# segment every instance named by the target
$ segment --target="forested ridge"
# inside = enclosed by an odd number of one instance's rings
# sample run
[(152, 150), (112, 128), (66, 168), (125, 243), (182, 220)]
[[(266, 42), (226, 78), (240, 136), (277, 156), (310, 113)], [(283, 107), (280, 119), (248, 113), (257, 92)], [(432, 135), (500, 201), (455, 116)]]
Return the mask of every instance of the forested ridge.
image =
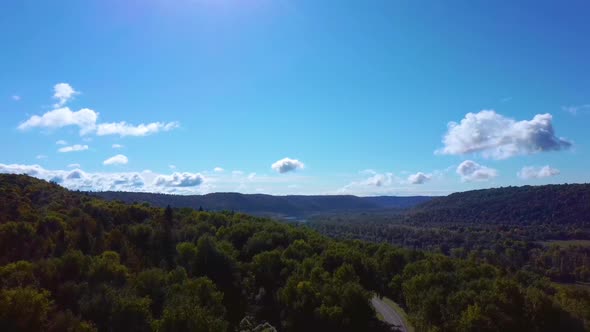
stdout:
[(563, 184), (555, 185), (508, 187), (477, 190), (457, 193), (442, 197), (437, 197), (412, 208), (408, 213), (408, 217), (414, 221), (433, 222), (439, 221), (452, 222), (536, 224), (554, 223), (559, 224), (590, 223), (590, 184)]
[(426, 196), (415, 196), (401, 197), (391, 196), (361, 197), (350, 195), (297, 195), (277, 196), (262, 194), (220, 193), (212, 193), (204, 195), (176, 195), (156, 193), (126, 192), (106, 191), (108, 192), (96, 192), (92, 194), (107, 199), (119, 200), (127, 203), (146, 202), (154, 206), (165, 207), (169, 205), (181, 208), (186, 207), (195, 209), (204, 208), (210, 211), (216, 211), (227, 210), (258, 215), (269, 215), (305, 217), (313, 214), (335, 212), (366, 211), (389, 209), (401, 209), (408, 208), (432, 199)]
[(406, 309), (412, 322), (419, 331), (580, 331), (587, 329), (590, 318), (590, 293), (584, 289), (559, 286), (534, 271), (495, 264), (477, 256), (451, 255), (354, 240), (332, 240), (303, 225), (291, 225), (231, 212), (211, 212), (108, 201), (82, 193), (71, 192), (53, 184), (22, 175), (0, 175), (0, 331), (263, 331), (384, 331), (389, 329), (378, 321), (369, 301), (374, 294), (389, 296)]

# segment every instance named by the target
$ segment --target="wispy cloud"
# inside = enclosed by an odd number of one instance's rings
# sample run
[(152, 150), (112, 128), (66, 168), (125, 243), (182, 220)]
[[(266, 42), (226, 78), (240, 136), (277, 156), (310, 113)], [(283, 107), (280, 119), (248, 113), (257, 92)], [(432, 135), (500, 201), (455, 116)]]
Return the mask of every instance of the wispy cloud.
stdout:
[(119, 154), (109, 158), (104, 161), (103, 162), (104, 165), (121, 165), (126, 164), (128, 163), (128, 159), (125, 155)]
[(577, 115), (583, 113), (590, 113), (590, 104), (582, 104), (584, 105), (566, 106), (562, 106), (562, 110), (569, 113), (573, 115)]
[(89, 147), (88, 145), (84, 145), (76, 144), (76, 145), (61, 147), (63, 148), (58, 149), (58, 152), (63, 153), (73, 152), (84, 151), (89, 149)]
[(530, 179), (535, 179), (551, 177), (560, 174), (559, 170), (547, 165), (542, 167), (526, 166), (521, 169), (517, 174), (519, 178), (527, 180)]

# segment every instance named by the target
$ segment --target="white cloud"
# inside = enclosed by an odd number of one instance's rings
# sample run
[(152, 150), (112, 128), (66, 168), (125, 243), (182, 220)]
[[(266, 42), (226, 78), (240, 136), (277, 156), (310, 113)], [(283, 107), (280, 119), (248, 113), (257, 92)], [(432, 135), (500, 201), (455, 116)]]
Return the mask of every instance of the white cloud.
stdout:
[(220, 167), (216, 167), (212, 170), (215, 172), (219, 173), (224, 172), (224, 169)]
[(192, 187), (197, 186), (203, 183), (204, 178), (201, 174), (197, 173), (186, 173), (188, 172), (180, 173), (176, 172), (171, 175), (160, 175), (155, 178), (153, 185), (160, 187)]
[(127, 136), (145, 136), (157, 133), (161, 131), (169, 131), (179, 127), (179, 122), (173, 122), (165, 123), (157, 122), (146, 124), (142, 124), (135, 126), (127, 123), (123, 121), (124, 122), (112, 123), (103, 123), (98, 125), (96, 133), (98, 136), (113, 135), (118, 135), (122, 137)]
[(283, 159), (277, 161), (271, 165), (271, 168), (276, 171), (280, 173), (285, 173), (299, 169), (303, 169), (305, 167), (303, 163), (298, 160), (294, 159), (287, 158), (283, 158)]
[(70, 164), (66, 166), (69, 168), (79, 168), (81, 167), (80, 164), (74, 163), (75, 164)]
[(98, 113), (90, 109), (85, 108), (75, 112), (71, 111), (68, 107), (64, 107), (47, 112), (41, 116), (34, 115), (24, 122), (19, 125), (17, 129), (24, 130), (32, 128), (48, 128), (52, 129), (70, 126), (78, 126), (80, 129), (80, 134), (83, 135), (90, 133), (94, 130), (96, 121), (98, 116)]
[(112, 144), (112, 148), (115, 149), (119, 149), (124, 147), (123, 145), (119, 144)]
[(54, 93), (53, 98), (58, 100), (58, 102), (53, 106), (56, 107), (60, 107), (64, 105), (68, 101), (76, 94), (78, 94), (78, 92), (73, 89), (68, 83), (59, 83), (54, 86)]
[(13, 95), (11, 98), (15, 101), (20, 101), (21, 99), (22, 98), (18, 95)]
[(479, 181), (486, 181), (496, 177), (498, 174), (497, 170), (481, 165), (475, 162), (470, 160), (466, 160), (459, 165), (456, 170), (457, 174), (461, 176), (462, 181), (466, 182)]
[(249, 181), (253, 181), (255, 179), (256, 175), (256, 173), (252, 172), (254, 173), (250, 173), (247, 177), (247, 178)]
[(48, 181), (54, 181), (65, 187), (73, 190), (94, 191), (110, 191), (161, 192), (184, 194), (190, 194), (199, 193), (203, 190), (202, 185), (206, 178), (199, 174), (181, 173), (175, 173), (171, 175), (163, 175), (151, 173), (150, 171), (139, 172), (107, 173), (89, 173), (79, 169), (78, 164), (68, 165), (75, 168), (71, 170), (48, 170), (38, 165), (0, 164), (0, 173), (19, 174), (25, 174)]
[(128, 159), (125, 155), (119, 154), (107, 159), (104, 161), (103, 162), (104, 165), (117, 165), (126, 164), (128, 163)]
[(67, 145), (67, 142), (64, 140), (59, 140), (54, 143), (57, 145)]
[(546, 165), (542, 167), (526, 166), (521, 169), (517, 174), (521, 179), (533, 179), (544, 178), (554, 176), (560, 174), (559, 170)]
[(177, 168), (176, 167), (175, 165), (169, 165), (168, 167), (173, 170)]
[(553, 127), (551, 114), (536, 114), (532, 120), (516, 121), (501, 115), (492, 110), (484, 110), (477, 113), (468, 113), (460, 123), (452, 122), (448, 123), (448, 130), (443, 139), (444, 147), (435, 152), (442, 154), (459, 155), (474, 153), (481, 153), (485, 158), (505, 159), (513, 156), (555, 150), (569, 149), (572, 143), (555, 135)]
[(420, 172), (417, 173), (409, 175), (407, 180), (412, 184), (423, 184), (428, 181), (430, 181), (432, 177), (430, 174), (427, 174)]
[(233, 172), (232, 170), (232, 175), (235, 176), (240, 176), (244, 174), (244, 172), (240, 170), (234, 170)]
[[(45, 128), (54, 129), (69, 126), (76, 126), (80, 128), (80, 135), (82, 136), (93, 133), (99, 136), (111, 135), (128, 136), (145, 136), (164, 131), (170, 131), (180, 126), (178, 122), (155, 122), (137, 125), (129, 124), (125, 121), (109, 123), (97, 123), (99, 113), (87, 108), (81, 109), (78, 111), (72, 111), (69, 107), (64, 107), (65, 103), (78, 93), (68, 83), (60, 83), (54, 86), (54, 98), (58, 100), (58, 104), (52, 105), (56, 108), (41, 115), (34, 115), (19, 125), (18, 129), (23, 130), (34, 128)], [(113, 144), (113, 148), (118, 148), (123, 146), (117, 144)]]
[(49, 157), (46, 155), (40, 154), (36, 156), (36, 159), (46, 159)]
[(65, 153), (70, 152), (74, 152), (88, 150), (88, 145), (83, 145), (75, 144), (77, 145), (68, 146), (58, 149), (58, 152)]

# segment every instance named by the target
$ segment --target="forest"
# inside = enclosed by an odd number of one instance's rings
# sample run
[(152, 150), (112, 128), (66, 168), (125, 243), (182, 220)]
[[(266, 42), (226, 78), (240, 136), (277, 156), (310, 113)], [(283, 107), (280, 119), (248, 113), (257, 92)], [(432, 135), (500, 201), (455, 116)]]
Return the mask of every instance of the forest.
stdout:
[[(411, 224), (382, 223), (377, 217), (372, 223), (361, 227), (354, 216), (349, 220), (289, 224), (229, 211), (211, 212), (187, 208), (155, 207), (147, 203), (128, 204), (118, 201), (108, 201), (86, 193), (72, 192), (54, 184), (23, 175), (0, 175), (0, 331), (387, 331), (391, 328), (378, 320), (369, 301), (373, 296), (387, 296), (405, 308), (416, 331), (586, 331), (590, 326), (590, 292), (584, 287), (559, 283), (543, 271), (529, 266), (531, 246), (531, 239), (548, 239), (559, 227), (516, 228), (498, 224), (479, 228), (458, 224), (429, 229)], [(563, 236), (584, 238), (586, 234), (574, 225), (563, 228)], [(579, 262), (571, 262), (567, 270), (575, 269)], [(573, 279), (585, 280), (585, 271)]]

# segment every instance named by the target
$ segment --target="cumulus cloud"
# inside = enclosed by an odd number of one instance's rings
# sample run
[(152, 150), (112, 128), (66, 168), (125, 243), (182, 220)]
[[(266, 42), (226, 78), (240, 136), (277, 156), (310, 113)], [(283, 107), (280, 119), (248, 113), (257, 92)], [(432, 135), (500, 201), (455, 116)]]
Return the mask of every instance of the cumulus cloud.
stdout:
[(431, 180), (432, 176), (431, 175), (420, 172), (417, 173), (409, 175), (407, 180), (412, 184), (423, 184), (428, 181)]
[(123, 145), (119, 144), (112, 144), (112, 148), (115, 149), (119, 149), (124, 147)]
[[(32, 128), (44, 128), (55, 129), (70, 126), (76, 126), (80, 128), (80, 135), (87, 135), (92, 133), (101, 136), (109, 135), (130, 136), (145, 136), (165, 131), (169, 131), (179, 127), (179, 122), (155, 122), (137, 125), (129, 124), (125, 121), (109, 123), (97, 123), (99, 113), (87, 108), (82, 109), (78, 111), (72, 111), (68, 107), (64, 107), (65, 103), (79, 93), (66, 83), (55, 84), (53, 97), (59, 101), (54, 105), (54, 109), (41, 115), (34, 115), (19, 125), (17, 129), (24, 130)], [(117, 144), (113, 144), (113, 148), (123, 147)]]
[(122, 137), (127, 136), (145, 136), (157, 133), (163, 131), (169, 131), (179, 127), (178, 122), (173, 122), (165, 123), (157, 122), (146, 124), (142, 124), (135, 126), (127, 123), (123, 121), (124, 122), (112, 123), (102, 123), (97, 126), (96, 134), (99, 136), (112, 135), (118, 135)]
[(171, 175), (160, 175), (156, 177), (154, 181), (154, 185), (160, 187), (192, 187), (197, 186), (203, 183), (204, 178), (201, 174), (197, 173), (189, 173), (185, 172), (181, 173), (176, 172)]
[(219, 173), (224, 172), (224, 169), (220, 167), (216, 167), (212, 170), (215, 172)]
[(498, 174), (497, 170), (481, 165), (475, 162), (470, 160), (466, 160), (459, 165), (456, 170), (457, 174), (461, 176), (462, 181), (466, 182), (479, 181), (486, 181), (496, 177)]
[(104, 165), (117, 165), (126, 164), (128, 163), (128, 159), (125, 155), (119, 154), (107, 159), (104, 161), (103, 162)]
[(533, 179), (544, 178), (554, 176), (560, 174), (559, 170), (546, 165), (542, 167), (526, 166), (521, 169), (517, 174), (521, 179)]
[(504, 159), (518, 155), (529, 154), (547, 151), (568, 149), (572, 143), (555, 135), (551, 114), (538, 114), (531, 120), (516, 121), (501, 115), (492, 110), (484, 110), (477, 113), (468, 113), (460, 123), (452, 122), (448, 123), (448, 130), (443, 139), (444, 147), (435, 152), (442, 154), (458, 155), (478, 153), (487, 158)]
[(90, 109), (85, 108), (75, 112), (70, 110), (68, 107), (64, 107), (47, 112), (41, 116), (35, 115), (31, 116), (28, 120), (22, 123), (18, 127), (19, 130), (26, 130), (32, 128), (45, 128), (54, 129), (69, 126), (79, 126), (81, 135), (87, 134), (94, 130), (98, 115), (98, 113)]
[(76, 144), (76, 145), (61, 147), (63, 148), (58, 149), (58, 152), (65, 153), (70, 152), (74, 152), (88, 150), (89, 146), (88, 145), (84, 145)]
[(280, 173), (285, 173), (299, 169), (303, 169), (304, 168), (304, 164), (298, 160), (294, 159), (287, 158), (283, 158), (283, 159), (277, 161), (271, 165), (271, 168), (276, 171)]
[(58, 102), (53, 106), (56, 107), (60, 107), (62, 106), (68, 101), (76, 94), (78, 94), (78, 92), (74, 90), (72, 86), (67, 83), (59, 83), (54, 86), (54, 93), (53, 98), (58, 100)]
[(67, 145), (67, 142), (64, 140), (59, 140), (54, 144), (59, 145)]

